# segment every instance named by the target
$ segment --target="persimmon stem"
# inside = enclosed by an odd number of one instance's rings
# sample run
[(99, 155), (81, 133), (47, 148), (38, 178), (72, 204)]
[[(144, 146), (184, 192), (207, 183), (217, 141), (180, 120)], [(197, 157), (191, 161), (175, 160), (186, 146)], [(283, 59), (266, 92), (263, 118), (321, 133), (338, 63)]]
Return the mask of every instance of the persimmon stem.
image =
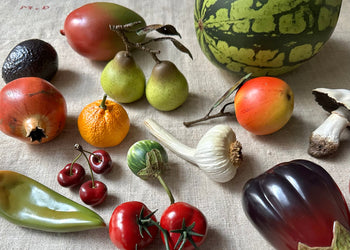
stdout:
[(231, 112), (226, 112), (225, 109), (228, 105), (234, 104), (234, 102), (230, 102), (226, 104), (225, 104), (221, 110), (217, 113), (213, 115), (210, 115), (210, 114), (213, 109), (210, 110), (204, 117), (191, 121), (187, 122), (183, 122), (183, 124), (187, 127), (189, 127), (197, 123), (208, 120), (220, 117), (228, 116), (232, 116), (235, 114)]
[(212, 111), (226, 100), (236, 91), (242, 86), (251, 75), (251, 73), (248, 73), (237, 81), (219, 98), (210, 109), (208, 113), (202, 118), (192, 121), (182, 123), (187, 127), (189, 127), (196, 123), (219, 117), (226, 116), (233, 116), (234, 114), (230, 112), (225, 112), (225, 108), (229, 105), (234, 104), (234, 101), (224, 104), (223, 108), (218, 113), (214, 115), (209, 115)]

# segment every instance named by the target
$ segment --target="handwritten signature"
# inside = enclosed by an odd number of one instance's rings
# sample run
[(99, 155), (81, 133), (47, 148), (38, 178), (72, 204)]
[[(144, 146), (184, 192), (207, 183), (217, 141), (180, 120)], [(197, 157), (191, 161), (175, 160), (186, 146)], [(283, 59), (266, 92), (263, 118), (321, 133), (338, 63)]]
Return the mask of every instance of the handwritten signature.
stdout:
[(46, 10), (50, 8), (48, 5), (43, 5), (45, 6), (38, 7), (27, 5), (23, 5), (18, 9), (22, 10), (26, 10), (24, 9), (29, 10)]

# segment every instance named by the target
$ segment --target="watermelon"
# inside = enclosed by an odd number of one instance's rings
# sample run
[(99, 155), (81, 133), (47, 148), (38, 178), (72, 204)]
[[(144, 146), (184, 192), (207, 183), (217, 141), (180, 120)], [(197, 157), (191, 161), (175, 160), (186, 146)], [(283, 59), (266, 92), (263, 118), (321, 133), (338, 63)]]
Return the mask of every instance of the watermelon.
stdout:
[(342, 0), (195, 0), (195, 7), (194, 14), (196, 34), (201, 48), (208, 59), (214, 64), (227, 70), (244, 74), (251, 73), (255, 76), (270, 75), (275, 76), (280, 75), (295, 69), (318, 53), (335, 29), (339, 16)]

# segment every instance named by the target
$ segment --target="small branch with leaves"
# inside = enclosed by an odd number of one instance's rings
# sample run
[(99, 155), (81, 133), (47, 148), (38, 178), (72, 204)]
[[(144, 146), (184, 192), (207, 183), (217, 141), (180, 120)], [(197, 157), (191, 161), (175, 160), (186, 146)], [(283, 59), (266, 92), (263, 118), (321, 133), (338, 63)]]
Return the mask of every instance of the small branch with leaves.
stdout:
[[(134, 49), (139, 49), (144, 51), (150, 53), (153, 59), (158, 63), (160, 62), (157, 56), (160, 52), (159, 50), (154, 50), (145, 46), (148, 44), (164, 40), (170, 40), (176, 48), (182, 52), (188, 54), (192, 60), (193, 58), (191, 52), (180, 42), (174, 38), (169, 36), (174, 36), (176, 35), (181, 38), (181, 36), (178, 32), (174, 26), (168, 24), (166, 25), (156, 24), (148, 25), (142, 28), (136, 29), (134, 28), (141, 22), (135, 22), (122, 25), (109, 25), (110, 29), (118, 34), (121, 38), (125, 46), (127, 51), (129, 52)], [(155, 38), (147, 40), (143, 42), (137, 43), (132, 42), (128, 40), (126, 33), (133, 32), (140, 36), (146, 35), (154, 30), (159, 33), (164, 35), (168, 35), (168, 36)]]
[(212, 106), (207, 114), (203, 117), (192, 121), (184, 122), (182, 123), (187, 127), (188, 127), (192, 126), (197, 123), (202, 122), (207, 120), (225, 116), (232, 116), (235, 114), (231, 112), (226, 112), (225, 109), (230, 105), (234, 104), (234, 101), (226, 103), (218, 113), (211, 115), (211, 112), (220, 105), (229, 97), (241, 87), (244, 83), (251, 75), (251, 73), (249, 73), (234, 83), (234, 85), (224, 93), (224, 95), (219, 98)]

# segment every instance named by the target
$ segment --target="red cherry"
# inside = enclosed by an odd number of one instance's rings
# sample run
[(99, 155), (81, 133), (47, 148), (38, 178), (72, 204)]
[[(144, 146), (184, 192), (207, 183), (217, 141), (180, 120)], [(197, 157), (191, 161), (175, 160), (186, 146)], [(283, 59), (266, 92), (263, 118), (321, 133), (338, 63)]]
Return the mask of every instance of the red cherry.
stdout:
[(88, 205), (94, 206), (100, 204), (106, 199), (107, 195), (107, 186), (103, 183), (99, 181), (95, 181), (89, 180), (81, 185), (79, 192), (80, 197), (82, 201)]
[(81, 164), (75, 163), (73, 165), (71, 170), (71, 163), (69, 163), (60, 171), (57, 177), (57, 180), (61, 186), (66, 187), (72, 187), (80, 184), (83, 180), (85, 176), (85, 169), (80, 165)]
[(91, 163), (91, 167), (94, 172), (98, 174), (106, 173), (110, 171), (112, 167), (112, 161), (110, 155), (104, 150), (95, 150), (89, 157), (89, 162)]

